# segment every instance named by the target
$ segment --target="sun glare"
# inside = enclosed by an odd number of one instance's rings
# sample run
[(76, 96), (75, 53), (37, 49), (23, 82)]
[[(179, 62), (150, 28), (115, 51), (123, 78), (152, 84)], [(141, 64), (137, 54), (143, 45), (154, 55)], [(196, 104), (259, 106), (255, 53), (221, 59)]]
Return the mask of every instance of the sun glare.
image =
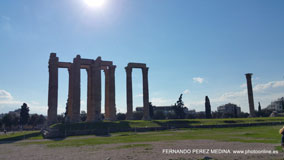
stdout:
[(105, 0), (84, 0), (85, 3), (90, 7), (96, 7), (100, 8), (100, 7), (104, 6), (105, 2), (107, 1)]

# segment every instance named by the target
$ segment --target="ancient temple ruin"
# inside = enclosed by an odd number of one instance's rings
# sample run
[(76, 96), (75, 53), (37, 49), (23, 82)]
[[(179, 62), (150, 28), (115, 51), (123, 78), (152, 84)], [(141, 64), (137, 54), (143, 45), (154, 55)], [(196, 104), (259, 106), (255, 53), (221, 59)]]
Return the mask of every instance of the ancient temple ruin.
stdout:
[(126, 119), (130, 120), (133, 119), (133, 102), (132, 83), (132, 69), (135, 68), (142, 69), (143, 87), (143, 120), (150, 120), (149, 103), (149, 99), (148, 80), (148, 70), (149, 68), (145, 65), (147, 64), (139, 63), (128, 63), (127, 67), (125, 67), (126, 73), (126, 78), (127, 80), (126, 84), (127, 98), (127, 108)]
[(51, 53), (49, 61), (49, 79), (48, 102), (48, 124), (57, 123), (58, 92), (58, 68), (64, 68), (68, 69), (69, 73), (69, 84), (67, 106), (67, 121), (72, 122), (80, 122), (80, 69), (86, 69), (88, 77), (87, 88), (87, 121), (90, 122), (98, 120), (101, 120), (101, 70), (103, 70), (105, 74), (105, 119), (112, 120), (116, 120), (115, 94), (115, 70), (116, 66), (110, 61), (103, 61), (100, 56), (96, 60), (88, 59), (83, 59), (78, 55), (74, 58), (73, 63), (69, 62), (59, 62), (59, 59), (56, 55), (56, 53)]
[(250, 117), (255, 117), (256, 115), (255, 116), (254, 102), (253, 91), (252, 87), (252, 83), (251, 79), (252, 73), (246, 73), (248, 74), (244, 74), (246, 75), (247, 85), (248, 101), (249, 103)]
[[(80, 80), (80, 73), (81, 69), (85, 69), (87, 72), (87, 121), (90, 122), (102, 120), (101, 113), (101, 98), (102, 100), (101, 91), (102, 90), (101, 83), (101, 71), (103, 70), (105, 74), (105, 120), (116, 120), (115, 86), (115, 66), (112, 61), (103, 61), (100, 56), (96, 60), (90, 59), (86, 59), (82, 58), (78, 55), (74, 58), (72, 63), (70, 62), (59, 62), (59, 59), (56, 55), (56, 53), (51, 53), (49, 61), (49, 77), (48, 100), (48, 124), (52, 124), (57, 122), (58, 94), (58, 68), (64, 68), (68, 69), (69, 75), (69, 85), (68, 92), (67, 109), (67, 113), (66, 120), (69, 122), (80, 122), (80, 97), (81, 93)], [(146, 67), (146, 64), (140, 63), (129, 63), (127, 67), (125, 67), (127, 75), (127, 119), (132, 119), (133, 110), (132, 93), (132, 68), (138, 68), (142, 69), (143, 79), (143, 99), (144, 113), (143, 120), (150, 120), (149, 109), (149, 102), (148, 79), (148, 67)]]

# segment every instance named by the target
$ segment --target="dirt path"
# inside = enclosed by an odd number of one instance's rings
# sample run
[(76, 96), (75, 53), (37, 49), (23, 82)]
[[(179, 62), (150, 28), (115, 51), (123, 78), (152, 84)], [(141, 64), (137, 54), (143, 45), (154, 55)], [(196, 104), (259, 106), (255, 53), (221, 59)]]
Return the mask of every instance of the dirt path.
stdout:
[[(180, 160), (197, 159), (201, 159), (205, 157), (210, 157), (216, 159), (233, 160), (238, 159), (242, 160), (253, 159), (257, 160), (260, 159), (266, 160), (271, 159), (284, 159), (284, 154), (283, 152), (276, 154), (262, 153), (264, 152), (275, 151), (275, 144), (251, 143), (229, 142), (222, 142), (210, 140), (185, 140), (181, 141), (169, 141), (155, 142), (114, 144), (100, 145), (76, 147), (62, 147), (50, 148), (43, 145), (18, 145), (19, 142), (7, 144), (0, 144), (0, 159), (7, 160), (19, 159), (24, 160), (52, 159), (53, 160), (59, 159), (74, 160), (114, 160), (165, 160), (176, 159)], [(246, 153), (233, 154), (234, 150), (244, 151), (249, 150), (252, 152), (263, 152), (256, 154), (257, 153), (244, 154)], [(182, 151), (184, 154), (172, 153)]]

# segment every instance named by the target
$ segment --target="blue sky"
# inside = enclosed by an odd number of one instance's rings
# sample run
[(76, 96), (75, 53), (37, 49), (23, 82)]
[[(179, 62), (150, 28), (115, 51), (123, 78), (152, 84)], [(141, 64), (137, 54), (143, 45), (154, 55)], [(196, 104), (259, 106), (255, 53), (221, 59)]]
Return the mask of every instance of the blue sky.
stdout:
[[(181, 93), (185, 93), (183, 99), (188, 108), (203, 112), (205, 95), (208, 95), (211, 101), (212, 110), (216, 110), (217, 106), (230, 102), (240, 105), (243, 111), (248, 111), (248, 104), (244, 74), (249, 72), (253, 73), (255, 104), (260, 101), (264, 108), (272, 101), (284, 95), (284, 75), (283, 71), (284, 47), (284, 2), (280, 0), (271, 1), (267, 0), (233, 0), (229, 1), (223, 0), (128, 0), (107, 0), (102, 8), (88, 6), (83, 0), (1, 0), (0, 7), (0, 113), (9, 111), (20, 107), (23, 102), (27, 102), (32, 113), (47, 114), (48, 72), (48, 60), (50, 52), (56, 52), (60, 60), (70, 62), (78, 53), (84, 58), (96, 59), (97, 56), (101, 56), (103, 60), (112, 60), (116, 66), (116, 105), (119, 112), (126, 112), (126, 74), (124, 68), (128, 62), (137, 62), (146, 63), (149, 68), (149, 81), (150, 101), (155, 105), (167, 105), (174, 104)], [(68, 88), (68, 73), (66, 69), (59, 69), (59, 113), (64, 112)], [(136, 69), (133, 73), (134, 106), (142, 106), (142, 72)], [(82, 110), (86, 110), (86, 84), (87, 78), (86, 71), (81, 70), (81, 92)]]

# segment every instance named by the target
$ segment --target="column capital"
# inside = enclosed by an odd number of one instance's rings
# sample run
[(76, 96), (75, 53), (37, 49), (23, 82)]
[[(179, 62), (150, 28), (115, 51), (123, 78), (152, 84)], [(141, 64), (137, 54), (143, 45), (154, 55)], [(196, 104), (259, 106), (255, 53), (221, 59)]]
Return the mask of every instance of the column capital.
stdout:
[(125, 67), (126, 72), (128, 73), (132, 73), (132, 68), (130, 67)]
[(254, 74), (251, 73), (247, 73), (245, 74), (248, 79), (250, 77)]
[(116, 65), (113, 65), (109, 66), (109, 69), (114, 70), (116, 69)]
[(142, 72), (148, 72), (149, 68), (147, 67), (143, 68), (142, 67)]

